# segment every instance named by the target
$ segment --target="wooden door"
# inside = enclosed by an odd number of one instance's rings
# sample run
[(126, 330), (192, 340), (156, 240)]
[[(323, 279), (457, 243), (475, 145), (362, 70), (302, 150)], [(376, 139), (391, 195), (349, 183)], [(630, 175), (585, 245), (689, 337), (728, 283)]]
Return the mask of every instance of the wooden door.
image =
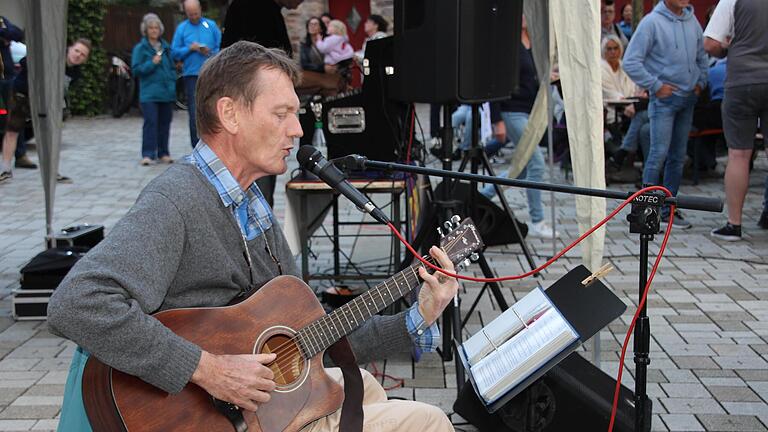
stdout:
[(356, 51), (361, 49), (366, 36), (364, 29), (364, 23), (370, 14), (370, 0), (329, 0), (329, 11), (332, 16), (346, 24), (350, 42)]

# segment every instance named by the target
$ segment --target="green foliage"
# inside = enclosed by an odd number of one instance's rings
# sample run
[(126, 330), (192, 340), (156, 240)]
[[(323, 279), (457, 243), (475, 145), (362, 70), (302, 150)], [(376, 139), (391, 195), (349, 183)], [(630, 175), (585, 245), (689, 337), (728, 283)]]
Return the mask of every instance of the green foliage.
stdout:
[(83, 77), (75, 83), (69, 90), (69, 108), (73, 114), (92, 115), (100, 114), (104, 105), (106, 82), (106, 56), (101, 47), (102, 37), (104, 32), (103, 19), (106, 12), (105, 0), (69, 0), (67, 38), (69, 43), (79, 38), (89, 38), (93, 45), (88, 61), (81, 68)]

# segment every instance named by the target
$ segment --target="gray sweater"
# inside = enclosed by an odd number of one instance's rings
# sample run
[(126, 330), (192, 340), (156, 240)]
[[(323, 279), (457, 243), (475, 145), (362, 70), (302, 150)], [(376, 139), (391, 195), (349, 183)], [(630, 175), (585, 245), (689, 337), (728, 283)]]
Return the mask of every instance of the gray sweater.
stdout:
[[(173, 308), (224, 306), (250, 285), (250, 276), (240, 229), (230, 209), (225, 208), (215, 189), (195, 166), (182, 162), (175, 164), (154, 180), (142, 191), (133, 207), (105, 238), (76, 264), (53, 294), (48, 307), (48, 325), (53, 333), (70, 339), (105, 363), (171, 393), (180, 392), (188, 382), (197, 366), (201, 353), (200, 347), (176, 335), (149, 314)], [(412, 338), (406, 330), (404, 312), (393, 316), (375, 316), (348, 337), (360, 363), (398, 353), (408, 353), (412, 347)], [(277, 267), (265, 249), (264, 239), (260, 236), (247, 243), (252, 259), (254, 287), (259, 287), (278, 275)], [(275, 224), (266, 234), (267, 241), (281, 263), (286, 274), (298, 275), (298, 271), (279, 225)]]

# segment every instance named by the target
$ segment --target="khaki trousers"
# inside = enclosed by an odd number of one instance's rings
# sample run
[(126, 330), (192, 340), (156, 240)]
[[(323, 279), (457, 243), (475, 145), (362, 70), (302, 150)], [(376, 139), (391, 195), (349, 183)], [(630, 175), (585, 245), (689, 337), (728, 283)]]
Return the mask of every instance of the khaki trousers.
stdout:
[[(366, 370), (361, 369), (364, 389), (363, 402), (363, 409), (364, 413), (363, 432), (453, 432), (454, 428), (444, 412), (439, 408), (422, 402), (401, 400), (387, 400), (387, 395), (380, 383)], [(341, 409), (335, 412), (304, 427), (301, 432), (338, 432)], [(330, 368), (325, 370), (331, 378), (343, 385), (343, 377), (340, 368)]]

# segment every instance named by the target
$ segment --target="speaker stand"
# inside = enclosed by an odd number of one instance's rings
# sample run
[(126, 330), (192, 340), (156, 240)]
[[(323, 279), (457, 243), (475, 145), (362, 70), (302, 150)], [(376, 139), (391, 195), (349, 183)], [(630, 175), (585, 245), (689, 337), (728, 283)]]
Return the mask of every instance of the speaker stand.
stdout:
[[(471, 147), (465, 154), (459, 167), (458, 171), (463, 173), (468, 163), (470, 166), (470, 172), (477, 175), (480, 164), (490, 176), (496, 176), (485, 151), (479, 144), (479, 130), (480, 126), (479, 111), (479, 105), (471, 104), (472, 116), (472, 132)], [(503, 208), (512, 221), (512, 225), (515, 232), (520, 241), (521, 248), (532, 271), (536, 266), (526, 241), (521, 232), (513, 211), (510, 206), (503, 192), (502, 186), (497, 184), (493, 186)], [(477, 183), (473, 181), (470, 184), (470, 192), (469, 205), (473, 206), (476, 201), (477, 187)], [(538, 272), (533, 276), (538, 277)]]
[[(471, 124), (464, 127), (471, 127), (472, 132), (470, 149), (465, 154), (459, 167), (458, 171), (463, 172), (469, 163), (472, 174), (477, 174), (480, 166), (491, 176), (496, 176), (483, 147), (479, 146), (479, 135), (480, 121), (478, 104), (471, 104), (472, 116)], [(512, 226), (520, 242), (521, 248), (532, 271), (536, 267), (526, 241), (521, 232), (514, 214), (506, 198), (500, 185), (495, 185), (495, 191), (500, 200), (503, 209), (512, 221)], [(486, 283), (483, 287), (465, 316), (461, 328), (465, 325), (485, 291), (489, 288), (502, 311), (508, 308), (497, 283)], [(477, 182), (470, 181), (469, 208), (475, 208), (477, 189)], [(480, 254), (478, 262), (486, 277), (494, 277), (484, 255)], [(533, 276), (538, 277), (538, 272)]]

